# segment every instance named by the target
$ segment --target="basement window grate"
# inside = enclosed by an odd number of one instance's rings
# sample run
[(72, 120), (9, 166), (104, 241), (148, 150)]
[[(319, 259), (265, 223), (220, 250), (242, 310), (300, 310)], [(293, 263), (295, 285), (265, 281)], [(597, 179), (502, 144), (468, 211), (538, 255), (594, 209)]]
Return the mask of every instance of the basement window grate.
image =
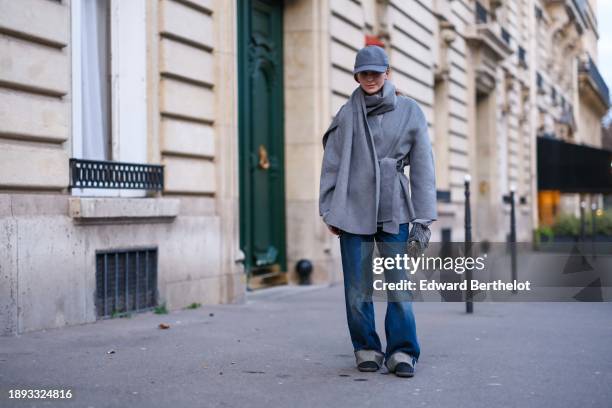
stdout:
[(124, 249), (104, 251), (96, 251), (96, 312), (98, 318), (105, 318), (119, 316), (135, 312), (141, 312), (149, 310), (157, 306), (158, 293), (157, 286), (157, 248), (137, 248), (135, 249)]

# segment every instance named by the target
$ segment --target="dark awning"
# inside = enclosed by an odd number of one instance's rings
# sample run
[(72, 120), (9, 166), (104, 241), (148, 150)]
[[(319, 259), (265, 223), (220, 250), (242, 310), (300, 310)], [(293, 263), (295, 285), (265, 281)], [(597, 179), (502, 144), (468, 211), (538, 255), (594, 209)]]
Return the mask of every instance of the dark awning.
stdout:
[(557, 139), (546, 137), (537, 137), (538, 185), (538, 190), (557, 190), (570, 193), (612, 193), (612, 152), (607, 150), (569, 143)]

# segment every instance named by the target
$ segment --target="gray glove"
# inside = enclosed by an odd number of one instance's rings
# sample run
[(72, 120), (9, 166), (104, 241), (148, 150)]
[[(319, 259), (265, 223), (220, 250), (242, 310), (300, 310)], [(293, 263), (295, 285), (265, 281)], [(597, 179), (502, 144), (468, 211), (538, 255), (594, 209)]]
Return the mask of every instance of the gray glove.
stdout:
[(419, 223), (413, 223), (408, 239), (408, 252), (409, 256), (413, 257), (418, 256), (428, 247), (431, 234), (430, 229), (426, 226)]

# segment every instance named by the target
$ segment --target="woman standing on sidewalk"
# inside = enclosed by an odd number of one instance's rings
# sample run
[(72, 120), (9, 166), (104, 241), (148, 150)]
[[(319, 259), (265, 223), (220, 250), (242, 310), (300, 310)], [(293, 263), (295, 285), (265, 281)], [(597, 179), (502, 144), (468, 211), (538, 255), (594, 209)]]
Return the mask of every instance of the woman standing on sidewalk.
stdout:
[[(339, 236), (343, 269), (347, 320), (359, 371), (378, 371), (384, 361), (389, 371), (401, 377), (412, 377), (420, 352), (412, 306), (410, 300), (388, 301), (385, 319), (386, 350), (383, 354), (381, 343), (375, 329), (373, 304), (371, 298), (373, 277), (371, 269), (373, 246), (376, 241), (381, 257), (392, 257), (406, 253), (409, 245), (418, 250), (426, 248), (430, 237), (429, 225), (437, 218), (434, 162), (426, 118), (414, 99), (396, 95), (394, 84), (387, 79), (389, 71), (388, 57), (383, 49), (377, 46), (367, 46), (357, 53), (354, 69), (354, 78), (359, 84), (346, 104), (342, 106), (323, 137), (324, 154), (321, 174), (319, 206), (320, 213), (331, 232)], [(399, 270), (384, 272), (387, 282), (397, 278)], [(403, 174), (403, 168), (410, 164), (410, 180)], [(409, 222), (413, 226), (409, 234)]]

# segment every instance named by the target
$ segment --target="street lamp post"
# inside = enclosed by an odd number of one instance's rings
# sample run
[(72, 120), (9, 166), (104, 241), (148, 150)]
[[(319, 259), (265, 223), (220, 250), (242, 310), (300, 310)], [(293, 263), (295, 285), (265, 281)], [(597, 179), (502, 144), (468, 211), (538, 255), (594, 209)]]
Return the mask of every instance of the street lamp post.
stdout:
[[(503, 196), (503, 201), (510, 204), (511, 208), (510, 217), (510, 236), (509, 240), (511, 247), (511, 277), (512, 281), (517, 280), (516, 255), (516, 228), (515, 205), (515, 196), (516, 186), (512, 185), (510, 187), (510, 194)], [(511, 291), (515, 294), (519, 291), (516, 288)]]
[[(470, 200), (470, 186), (471, 178), (469, 174), (466, 174), (464, 179), (465, 193), (465, 215), (464, 219), (465, 241), (465, 255), (466, 257), (470, 255), (471, 249), (472, 236)], [(466, 293), (466, 313), (473, 313), (473, 305), (471, 285), (472, 273), (471, 268), (466, 268), (466, 280), (468, 283)]]

